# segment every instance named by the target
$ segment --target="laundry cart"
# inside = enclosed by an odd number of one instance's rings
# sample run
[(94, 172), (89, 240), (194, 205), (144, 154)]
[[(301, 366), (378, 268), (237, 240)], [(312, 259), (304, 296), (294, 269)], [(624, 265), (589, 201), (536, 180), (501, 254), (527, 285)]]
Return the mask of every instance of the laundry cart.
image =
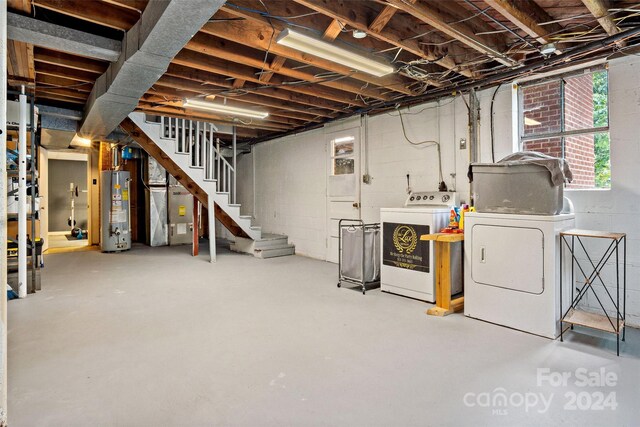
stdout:
[(380, 286), (380, 223), (366, 224), (360, 220), (340, 219), (339, 224), (339, 278), (338, 287), (342, 287), (343, 283), (354, 284), (356, 289), (361, 289), (364, 295), (368, 289)]

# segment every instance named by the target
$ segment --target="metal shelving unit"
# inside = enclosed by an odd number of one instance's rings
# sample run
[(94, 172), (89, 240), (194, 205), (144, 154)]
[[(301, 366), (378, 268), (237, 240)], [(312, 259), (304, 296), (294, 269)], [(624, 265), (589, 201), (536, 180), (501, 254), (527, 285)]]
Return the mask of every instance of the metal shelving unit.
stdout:
[[(572, 330), (576, 325), (615, 334), (617, 354), (619, 356), (620, 339), (625, 340), (626, 294), (626, 233), (620, 233), (574, 229), (560, 233), (561, 242), (560, 255), (560, 306), (563, 311), (563, 267), (564, 247), (568, 249), (572, 259), (571, 266), (571, 304), (561, 317), (561, 322), (569, 325)], [(582, 240), (583, 238), (594, 239), (605, 239), (610, 240), (609, 246), (596, 264), (593, 260)], [(601, 273), (603, 268), (615, 253), (616, 282), (615, 287), (615, 299), (607, 287)], [(590, 289), (604, 314), (579, 309), (578, 305)], [(613, 307), (616, 315), (610, 315), (594, 287), (594, 282), (599, 282)], [(582, 250), (592, 270), (588, 275), (576, 255), (576, 241)], [(577, 267), (583, 277), (584, 283), (577, 289), (575, 285), (575, 267)], [(620, 246), (622, 246), (622, 296), (620, 290)], [(563, 339), (564, 327), (561, 327), (561, 342)]]
[[(29, 103), (30, 125), (26, 127), (30, 137), (30, 160), (29, 168), (26, 175), (26, 184), (31, 196), (31, 210), (27, 214), (27, 221), (31, 221), (31, 229), (29, 233), (30, 239), (28, 239), (27, 256), (31, 261), (30, 265), (31, 279), (27, 285), (27, 293), (33, 293), (40, 289), (39, 283), (38, 270), (40, 266), (38, 262), (36, 235), (36, 222), (39, 218), (39, 213), (36, 209), (36, 198), (38, 195), (38, 155), (37, 124), (34, 119), (35, 115), (35, 95), (25, 93)], [(11, 169), (7, 168), (7, 179), (18, 178), (19, 174), (17, 169)], [(18, 221), (18, 214), (7, 214), (7, 221)], [(7, 149), (7, 152), (17, 157), (20, 154), (17, 146), (16, 150)], [(19, 96), (23, 92), (8, 90), (7, 93), (10, 96)], [(7, 197), (15, 196), (17, 189), (8, 193)], [(12, 258), (12, 250), (8, 249), (8, 259)], [(13, 240), (14, 236), (6, 236)], [(12, 129), (7, 125), (7, 130)], [(5, 268), (9, 268), (9, 261), (8, 264)]]

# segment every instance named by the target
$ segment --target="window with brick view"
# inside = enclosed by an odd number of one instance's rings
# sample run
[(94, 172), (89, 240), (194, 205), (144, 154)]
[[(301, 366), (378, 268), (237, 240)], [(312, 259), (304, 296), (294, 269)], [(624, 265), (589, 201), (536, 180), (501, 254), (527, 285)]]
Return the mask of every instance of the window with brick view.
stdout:
[(610, 175), (608, 117), (608, 95), (607, 72), (604, 70), (532, 84), (520, 88), (521, 124), (521, 141), (523, 150), (540, 152), (556, 157), (564, 157), (569, 164), (575, 178), (566, 188), (610, 188)]

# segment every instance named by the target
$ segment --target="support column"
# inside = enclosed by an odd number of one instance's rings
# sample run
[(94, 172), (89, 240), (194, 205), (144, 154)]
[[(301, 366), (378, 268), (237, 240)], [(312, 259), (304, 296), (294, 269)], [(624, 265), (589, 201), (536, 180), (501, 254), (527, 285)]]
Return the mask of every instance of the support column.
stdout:
[(197, 198), (193, 196), (193, 219), (192, 252), (192, 256), (198, 256), (199, 252), (199, 228), (200, 224), (199, 217), (199, 208), (200, 204)]
[(7, 0), (0, 0), (0, 196), (0, 266), (0, 297), (0, 339), (0, 427), (7, 426), (7, 296), (7, 268), (7, 200), (5, 196), (7, 192), (6, 155), (6, 127), (7, 89)]
[(233, 126), (232, 143), (233, 156), (232, 161), (233, 170), (232, 185), (232, 204), (236, 204), (236, 192), (237, 160), (237, 136), (236, 125)]
[(209, 237), (210, 259), (210, 263), (216, 262), (216, 234), (215, 203), (212, 196), (210, 194), (208, 197), (208, 205), (207, 207), (208, 211)]
[[(18, 187), (18, 297), (25, 298), (27, 294), (27, 225), (26, 176), (27, 170), (26, 166), (27, 150), (27, 145), (26, 141), (27, 135), (26, 131), (27, 125), (27, 99), (24, 86), (22, 86), (21, 94), (19, 96), (19, 130), (18, 153), (18, 170), (19, 174)], [(3, 193), (1, 196), (5, 197)]]

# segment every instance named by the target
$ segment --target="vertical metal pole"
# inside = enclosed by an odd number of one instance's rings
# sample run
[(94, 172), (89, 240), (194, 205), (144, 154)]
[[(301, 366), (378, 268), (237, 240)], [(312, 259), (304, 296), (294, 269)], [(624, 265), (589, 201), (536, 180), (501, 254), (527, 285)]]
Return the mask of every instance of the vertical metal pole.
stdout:
[(198, 256), (199, 252), (199, 208), (200, 204), (198, 199), (195, 197), (193, 197), (193, 215), (192, 222), (193, 226), (192, 237), (192, 256)]
[(233, 168), (232, 175), (233, 173), (232, 180), (232, 196), (231, 200), (234, 205), (236, 202), (236, 178), (237, 172), (236, 174), (237, 160), (237, 138), (236, 125), (233, 126), (232, 145), (233, 154), (232, 163)]
[(18, 274), (18, 296), (23, 299), (27, 294), (27, 214), (26, 191), (26, 156), (27, 146), (26, 142), (27, 100), (25, 93), (25, 88), (23, 85), (19, 97), (19, 130), (18, 153), (19, 180), (18, 183)]
[(7, 198), (3, 195), (7, 194), (6, 151), (6, 119), (7, 97), (7, 0), (0, 0), (0, 196), (0, 266), (0, 297), (0, 319), (1, 323), (0, 330), (0, 425), (7, 425), (7, 297), (7, 271), (6, 267), (7, 263)]
[(622, 318), (624, 323), (622, 340), (625, 341), (626, 329), (626, 280), (627, 276), (626, 272), (627, 250), (627, 240), (626, 233), (624, 237), (623, 266), (623, 313)]
[(620, 317), (620, 282), (619, 259), (619, 245), (620, 241), (616, 240), (615, 248), (616, 260), (616, 322), (616, 326), (617, 352), (617, 356), (619, 356), (620, 329), (620, 325), (621, 321)]
[(565, 237), (562, 235), (560, 235), (560, 259), (559, 264), (560, 262), (559, 270), (560, 274), (559, 283), (560, 284), (559, 289), (560, 316), (560, 341), (563, 342), (563, 329), (564, 331), (563, 322), (564, 317), (563, 300), (564, 273), (563, 270), (563, 254), (565, 241)]
[(213, 196), (209, 194), (208, 199), (208, 204), (207, 208), (208, 210), (209, 238), (210, 260), (211, 263), (216, 262), (217, 255), (216, 252), (216, 232), (215, 209), (215, 205)]
[(31, 264), (32, 268), (31, 273), (31, 287), (30, 291), (34, 292), (38, 289), (36, 285), (36, 273), (37, 261), (36, 250), (37, 246), (36, 237), (36, 218), (38, 218), (36, 211), (36, 185), (37, 181), (36, 177), (37, 169), (36, 165), (38, 159), (36, 145), (35, 131), (37, 124), (35, 121), (35, 96), (30, 96), (30, 117), (31, 125), (30, 129), (31, 145), (31, 165), (30, 169), (31, 173), (31, 242)]

